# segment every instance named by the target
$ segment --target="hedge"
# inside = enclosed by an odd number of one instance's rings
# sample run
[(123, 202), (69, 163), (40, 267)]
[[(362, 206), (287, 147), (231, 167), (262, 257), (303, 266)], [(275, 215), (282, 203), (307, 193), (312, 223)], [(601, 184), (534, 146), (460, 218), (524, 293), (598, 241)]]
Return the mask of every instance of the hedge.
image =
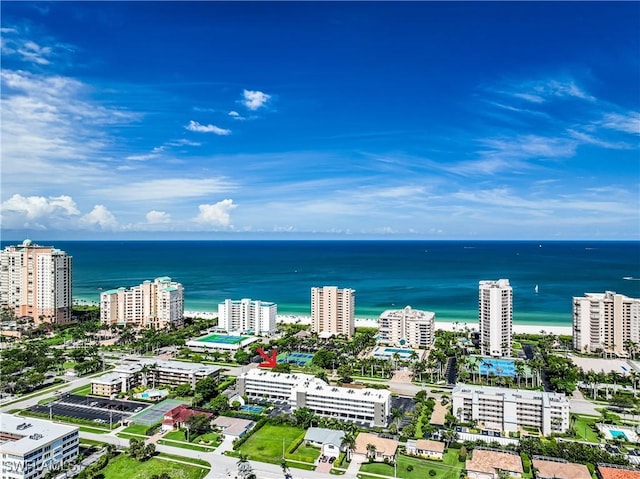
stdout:
[(297, 439), (292, 442), (287, 451), (287, 453), (292, 454), (293, 454), (298, 447), (303, 441), (306, 433), (306, 431), (303, 431)]
[(266, 424), (268, 420), (268, 417), (263, 417), (258, 421), (254, 427), (243, 436), (233, 441), (233, 449), (237, 449), (252, 435)]

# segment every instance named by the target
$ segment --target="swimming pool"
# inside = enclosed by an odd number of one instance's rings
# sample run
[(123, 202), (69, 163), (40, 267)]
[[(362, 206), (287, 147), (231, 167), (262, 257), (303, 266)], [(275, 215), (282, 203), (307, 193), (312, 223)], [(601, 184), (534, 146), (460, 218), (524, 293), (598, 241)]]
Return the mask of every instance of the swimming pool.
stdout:
[(628, 439), (627, 438), (626, 434), (622, 431), (614, 430), (610, 430), (609, 432), (614, 439), (621, 439), (626, 441)]
[(516, 377), (515, 362), (512, 360), (506, 359), (486, 358), (477, 358), (477, 370), (482, 375), (491, 374), (504, 377)]
[(241, 412), (242, 411), (259, 414), (260, 413), (265, 409), (264, 407), (255, 405), (244, 405), (240, 407)]
[(392, 358), (396, 353), (400, 360), (409, 360), (412, 356), (415, 350), (407, 348), (405, 349), (389, 347), (381, 346), (377, 346), (372, 353), (372, 357), (380, 359), (388, 359)]

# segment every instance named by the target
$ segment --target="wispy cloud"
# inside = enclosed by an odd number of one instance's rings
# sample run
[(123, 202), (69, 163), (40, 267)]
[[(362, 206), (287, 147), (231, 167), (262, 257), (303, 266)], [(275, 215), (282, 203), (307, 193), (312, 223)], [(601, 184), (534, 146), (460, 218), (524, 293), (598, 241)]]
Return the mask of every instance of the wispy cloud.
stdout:
[(599, 123), (603, 127), (623, 132), (635, 134), (640, 134), (640, 112), (629, 112), (624, 114), (616, 113), (607, 113)]
[(542, 103), (552, 99), (563, 98), (574, 98), (587, 101), (595, 101), (596, 99), (579, 86), (573, 79), (566, 79), (562, 80), (554, 79), (547, 79), (546, 80), (519, 82), (521, 83), (512, 83), (505, 88), (497, 89), (496, 91), (525, 101), (531, 103)]
[(198, 122), (191, 120), (188, 125), (185, 126), (186, 129), (190, 131), (204, 133), (213, 133), (217, 135), (225, 136), (231, 134), (231, 130), (227, 129), (221, 128), (212, 124), (203, 125)]
[(245, 90), (243, 92), (243, 104), (250, 110), (254, 111), (264, 106), (269, 100), (272, 96), (260, 91)]
[(155, 179), (144, 181), (137, 181), (109, 186), (105, 189), (98, 189), (96, 193), (112, 196), (121, 201), (161, 201), (169, 202), (177, 199), (198, 198), (231, 191), (236, 189), (235, 183), (226, 178), (209, 178), (187, 179), (181, 178)]

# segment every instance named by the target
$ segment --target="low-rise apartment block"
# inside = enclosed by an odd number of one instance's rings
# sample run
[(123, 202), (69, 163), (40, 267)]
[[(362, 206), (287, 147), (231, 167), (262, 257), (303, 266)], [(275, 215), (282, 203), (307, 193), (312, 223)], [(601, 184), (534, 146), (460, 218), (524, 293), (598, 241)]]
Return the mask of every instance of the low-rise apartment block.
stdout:
[(1, 479), (41, 479), (49, 472), (59, 470), (62, 466), (71, 462), (79, 455), (79, 427), (54, 423), (49, 421), (0, 413), (0, 456), (2, 460), (0, 471)]
[(228, 299), (218, 305), (218, 327), (223, 329), (228, 332), (236, 332), (260, 335), (267, 335), (276, 332), (277, 310), (277, 305), (274, 303), (248, 299), (234, 300)]
[(544, 436), (554, 433), (562, 433), (569, 429), (569, 401), (566, 395), (558, 393), (461, 384), (457, 384), (454, 388), (452, 394), (452, 412), (462, 422), (475, 420), (487, 429), (510, 432), (516, 432), (525, 426), (538, 428)]
[(137, 286), (128, 289), (123, 287), (102, 292), (100, 296), (100, 314), (101, 324), (114, 325), (161, 329), (169, 327), (182, 327), (184, 320), (184, 292), (182, 284), (173, 281), (168, 277), (158, 277), (153, 282), (148, 280)]
[(175, 386), (183, 384), (188, 384), (193, 388), (198, 380), (208, 377), (212, 377), (219, 383), (221, 367), (207, 365), (199, 363), (191, 363), (175, 361), (164, 361), (147, 358), (142, 358), (133, 362), (125, 362), (115, 367), (111, 372), (96, 378), (92, 379), (92, 394), (110, 396), (128, 391), (140, 385), (155, 387), (160, 385), (165, 386)]
[(419, 349), (429, 349), (434, 342), (435, 326), (435, 313), (433, 312), (412, 309), (409, 305), (403, 309), (397, 310), (387, 310), (382, 313), (379, 318), (378, 341), (382, 343), (400, 347), (407, 347)]
[(311, 375), (278, 373), (257, 369), (253, 369), (239, 375), (237, 379), (236, 388), (240, 395), (245, 395), (254, 400), (267, 400), (283, 402), (288, 402), (293, 410), (303, 407), (307, 407), (319, 415), (372, 426), (387, 426), (390, 410), (391, 395), (389, 391), (374, 389), (355, 389), (344, 387), (330, 386), (325, 382)]

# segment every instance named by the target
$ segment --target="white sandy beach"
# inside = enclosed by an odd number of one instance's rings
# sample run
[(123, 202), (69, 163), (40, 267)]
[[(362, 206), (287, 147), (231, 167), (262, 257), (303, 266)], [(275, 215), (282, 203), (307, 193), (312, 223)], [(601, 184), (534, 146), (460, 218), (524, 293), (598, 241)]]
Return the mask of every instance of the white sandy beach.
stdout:
[[(528, 325), (518, 324), (514, 324), (513, 329), (514, 333), (521, 334), (540, 334), (543, 330), (546, 334), (565, 335), (572, 335), (572, 330), (571, 326)], [(436, 320), (435, 325), (436, 329), (449, 331), (462, 330), (466, 327), (471, 331), (478, 330), (478, 323), (460, 322), (456, 323)], [(278, 315), (278, 322), (306, 324), (310, 324), (312, 319), (308, 316), (292, 315)], [(369, 327), (378, 328), (378, 318), (356, 318), (356, 327)]]

